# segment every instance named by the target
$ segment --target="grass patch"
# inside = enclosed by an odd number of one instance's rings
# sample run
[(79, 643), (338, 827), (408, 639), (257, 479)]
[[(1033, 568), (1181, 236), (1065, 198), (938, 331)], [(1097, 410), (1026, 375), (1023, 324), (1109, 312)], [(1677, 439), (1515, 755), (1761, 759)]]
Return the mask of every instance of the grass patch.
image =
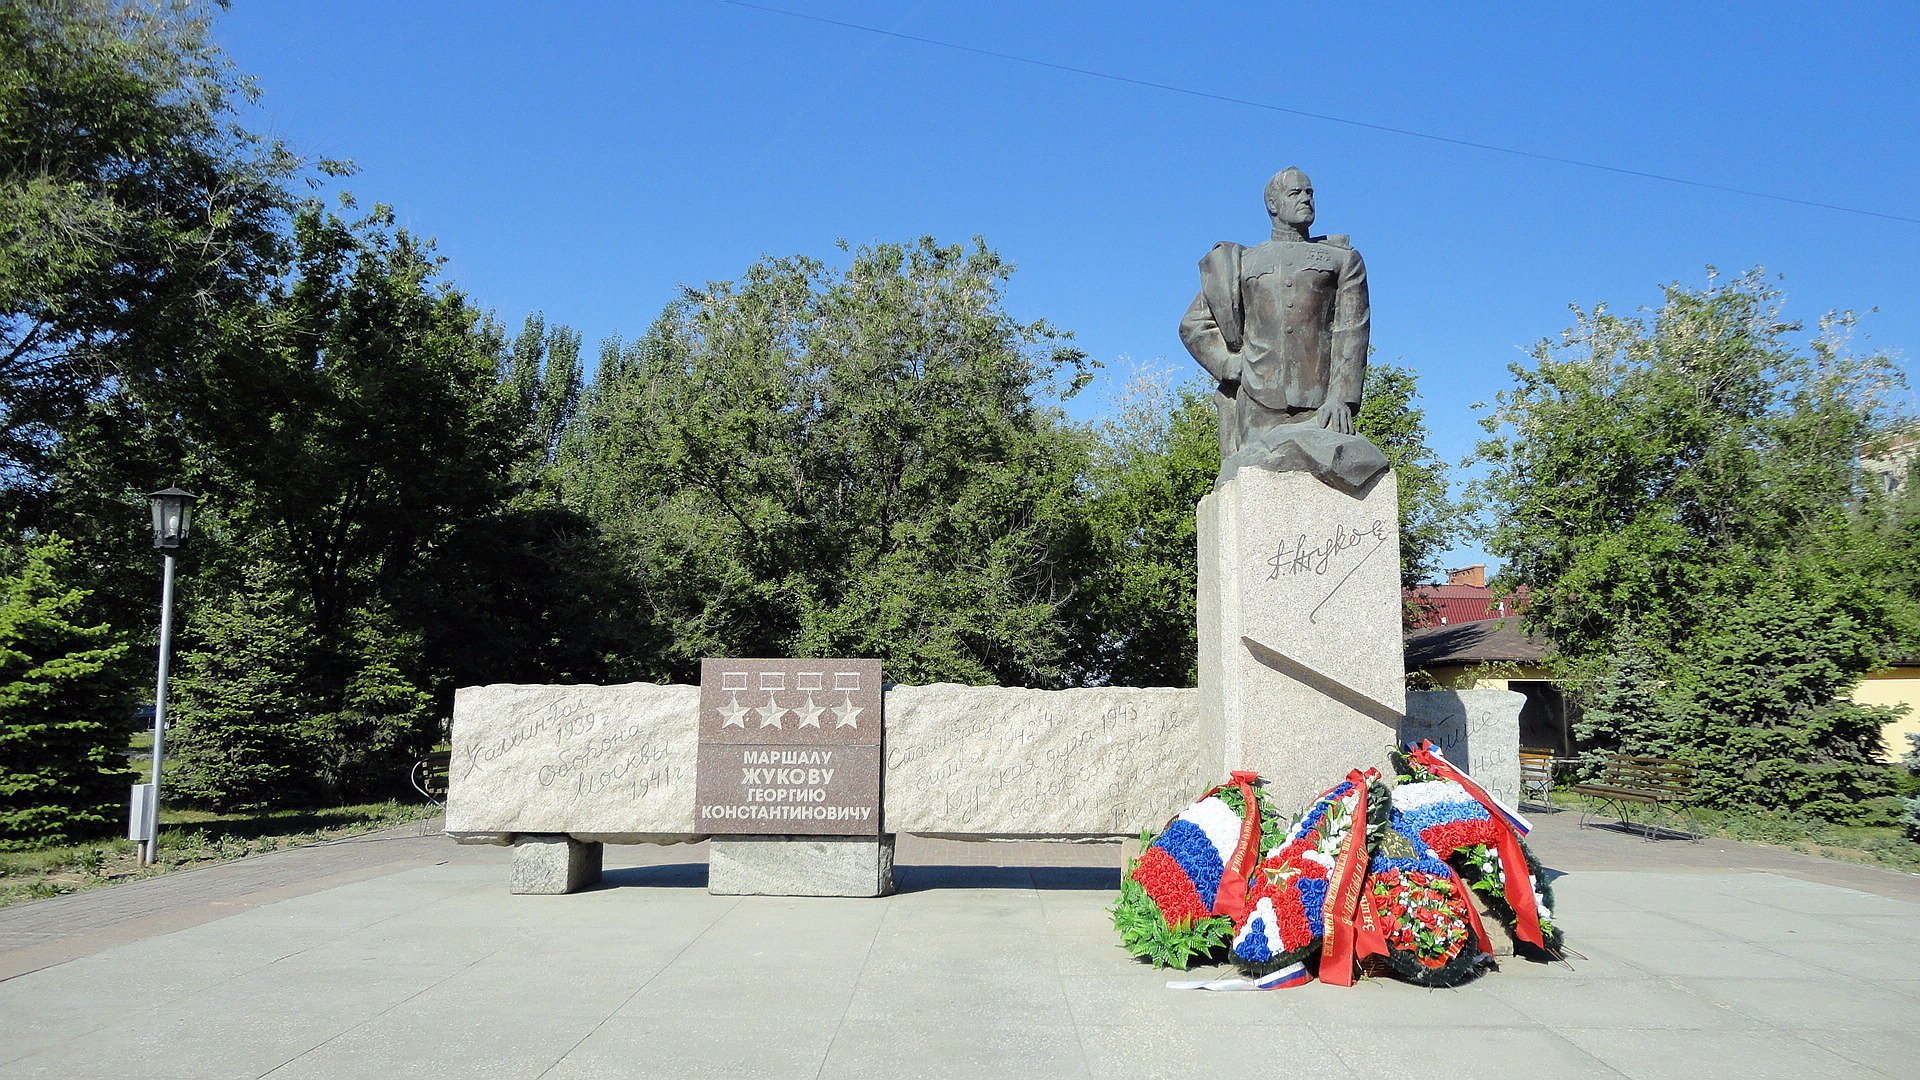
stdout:
[[(1745, 842), (1760, 843), (1814, 855), (1915, 873), (1920, 872), (1920, 844), (1908, 839), (1899, 826), (1842, 825), (1789, 815), (1700, 807), (1688, 812), (1635, 804), (1633, 810), (1635, 826), (1645, 821), (1662, 828)], [(1550, 793), (1553, 805), (1572, 810), (1587, 810), (1591, 805), (1588, 799), (1561, 788)]]
[(162, 811), (157, 865), (140, 867), (136, 843), (122, 838), (18, 852), (0, 852), (0, 906), (65, 894), (120, 881), (142, 879), (174, 871), (357, 834), (421, 820), (439, 812), (431, 805), (392, 801), (340, 807), (234, 814), (167, 808)]

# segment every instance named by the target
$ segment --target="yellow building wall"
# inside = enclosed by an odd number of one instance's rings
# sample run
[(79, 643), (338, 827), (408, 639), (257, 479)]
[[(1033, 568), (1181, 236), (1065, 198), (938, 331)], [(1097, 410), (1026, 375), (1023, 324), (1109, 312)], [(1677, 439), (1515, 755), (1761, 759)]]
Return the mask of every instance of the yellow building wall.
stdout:
[(1898, 707), (1903, 705), (1909, 707), (1906, 714), (1886, 725), (1883, 734), (1888, 760), (1896, 760), (1913, 748), (1906, 736), (1920, 733), (1920, 667), (1905, 666), (1872, 673), (1864, 677), (1852, 694), (1852, 701), (1864, 705)]
[(1437, 687), (1448, 689), (1485, 689), (1508, 690), (1512, 681), (1532, 681), (1551, 680), (1552, 676), (1544, 666), (1523, 664), (1501, 664), (1497, 665), (1440, 665), (1427, 670)]

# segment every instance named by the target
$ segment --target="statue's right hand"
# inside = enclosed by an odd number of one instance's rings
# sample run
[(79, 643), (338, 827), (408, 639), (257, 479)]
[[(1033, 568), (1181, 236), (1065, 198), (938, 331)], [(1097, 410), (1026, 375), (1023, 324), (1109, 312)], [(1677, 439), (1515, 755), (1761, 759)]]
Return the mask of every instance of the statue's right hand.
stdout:
[(1316, 416), (1319, 426), (1343, 435), (1351, 435), (1355, 433), (1350, 408), (1343, 402), (1329, 400), (1316, 410)]

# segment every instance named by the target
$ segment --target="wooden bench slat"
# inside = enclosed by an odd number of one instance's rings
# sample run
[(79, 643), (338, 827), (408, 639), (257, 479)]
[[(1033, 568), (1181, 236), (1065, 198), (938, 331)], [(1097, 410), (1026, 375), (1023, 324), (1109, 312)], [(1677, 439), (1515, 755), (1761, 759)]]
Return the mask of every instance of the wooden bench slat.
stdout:
[(1660, 794), (1629, 789), (1614, 788), (1596, 785), (1576, 785), (1570, 789), (1575, 793), (1600, 796), (1606, 798), (1640, 802), (1655, 803), (1671, 800), (1663, 798)]
[(1570, 789), (1577, 793), (1603, 799), (1648, 803), (1679, 802), (1689, 798), (1694, 788), (1695, 770), (1691, 764), (1671, 759), (1639, 755), (1611, 754), (1602, 759), (1598, 776), (1592, 780), (1575, 785)]

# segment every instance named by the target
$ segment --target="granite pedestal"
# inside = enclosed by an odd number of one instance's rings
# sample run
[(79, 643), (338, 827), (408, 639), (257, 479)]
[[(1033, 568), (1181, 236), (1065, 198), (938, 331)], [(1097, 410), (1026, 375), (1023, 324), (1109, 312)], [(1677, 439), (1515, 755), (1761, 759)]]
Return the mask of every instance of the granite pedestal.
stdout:
[(1406, 705), (1401, 637), (1397, 485), (1390, 470), (1356, 493), (1335, 489), (1309, 473), (1242, 468), (1198, 505), (1200, 718), (1219, 754), (1217, 776), (1239, 768), (1259, 771), (1280, 807), (1303, 807), (1352, 768), (1384, 767)]

